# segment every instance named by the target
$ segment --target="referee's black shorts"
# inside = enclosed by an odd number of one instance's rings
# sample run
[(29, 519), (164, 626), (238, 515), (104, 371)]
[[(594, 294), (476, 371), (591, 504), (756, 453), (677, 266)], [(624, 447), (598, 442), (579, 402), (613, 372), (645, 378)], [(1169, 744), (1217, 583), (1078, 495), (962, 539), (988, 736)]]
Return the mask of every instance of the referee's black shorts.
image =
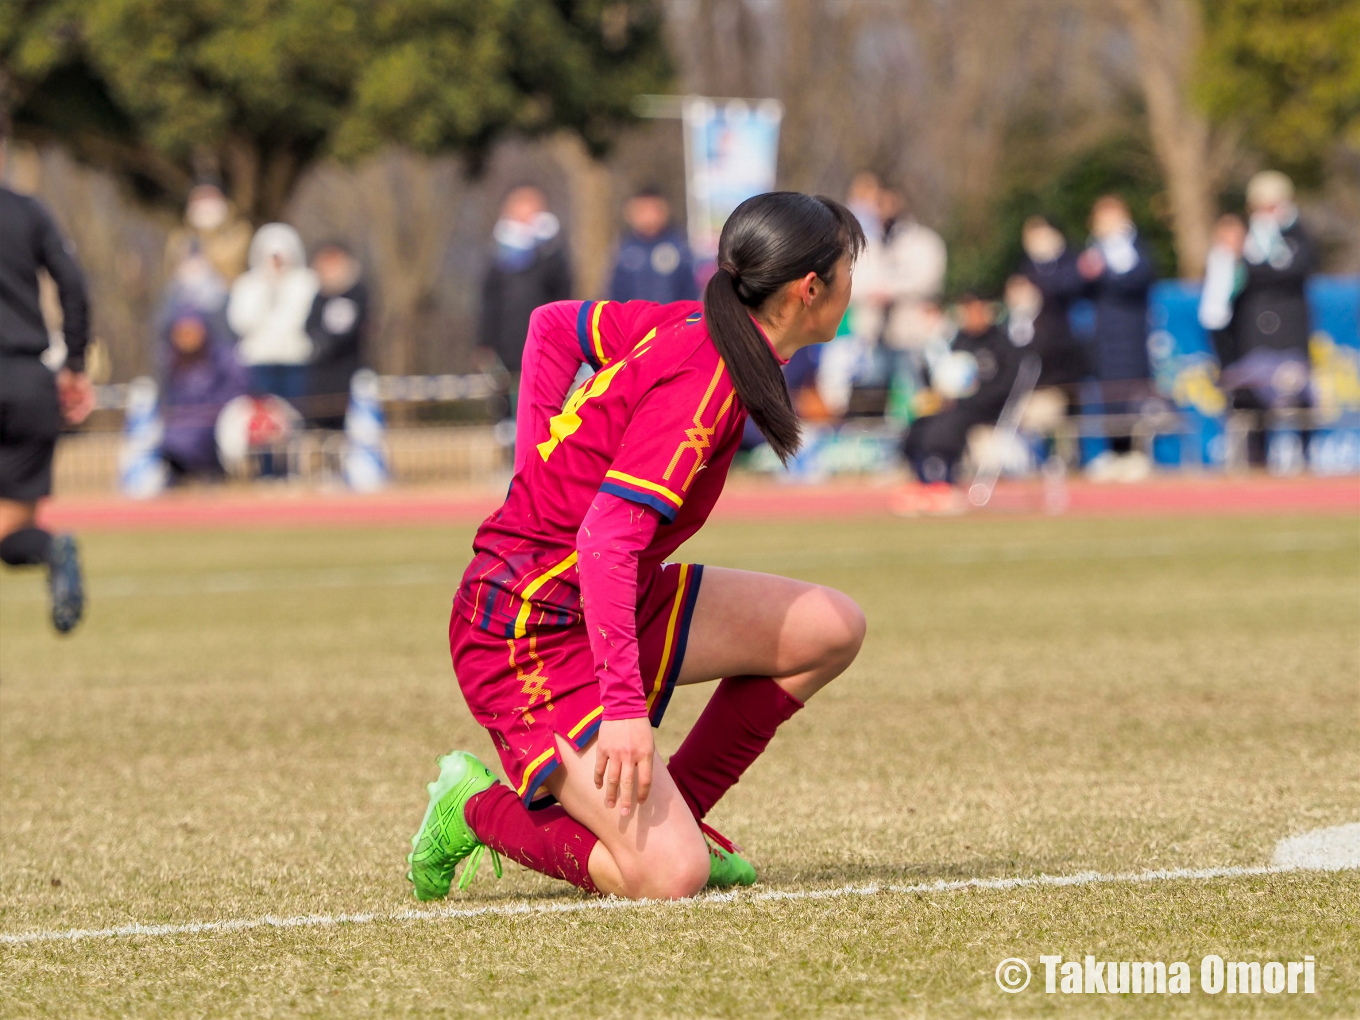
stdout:
[(50, 495), (52, 486), (52, 460), (60, 428), (60, 414), (54, 375), (36, 356), (0, 354), (0, 499), (31, 503)]

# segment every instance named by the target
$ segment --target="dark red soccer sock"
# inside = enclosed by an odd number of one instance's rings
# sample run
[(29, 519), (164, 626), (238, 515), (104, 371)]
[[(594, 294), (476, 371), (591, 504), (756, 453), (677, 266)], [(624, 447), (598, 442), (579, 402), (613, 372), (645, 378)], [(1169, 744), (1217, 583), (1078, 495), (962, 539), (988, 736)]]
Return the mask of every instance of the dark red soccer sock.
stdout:
[(476, 836), (490, 848), (524, 866), (553, 878), (562, 879), (588, 892), (599, 893), (589, 874), (588, 865), (590, 854), (598, 839), (593, 833), (570, 816), (559, 805), (531, 813), (508, 786), (498, 783), (469, 799), (464, 810), (465, 820)]
[(679, 790), (697, 819), (702, 819), (713, 806), (740, 778), (744, 772), (764, 750), (780, 725), (803, 707), (803, 703), (785, 691), (770, 677), (741, 676), (723, 679), (692, 729), (668, 763), (668, 769)]

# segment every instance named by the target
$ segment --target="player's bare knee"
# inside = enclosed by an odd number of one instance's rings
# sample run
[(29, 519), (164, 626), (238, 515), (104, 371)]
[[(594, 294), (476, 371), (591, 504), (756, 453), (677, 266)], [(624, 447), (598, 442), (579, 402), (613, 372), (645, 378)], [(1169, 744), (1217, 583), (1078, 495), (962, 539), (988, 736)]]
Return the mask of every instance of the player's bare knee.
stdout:
[(706, 885), (709, 875), (708, 852), (700, 839), (695, 844), (668, 848), (664, 853), (649, 855), (647, 860), (637, 862), (639, 867), (630, 869), (625, 878), (626, 893), (631, 898), (662, 899), (678, 899), (694, 895)]
[(822, 637), (824, 663), (843, 670), (855, 659), (862, 645), (866, 631), (866, 620), (863, 612), (855, 601), (845, 594), (830, 588), (822, 588), (822, 594), (826, 604), (826, 611), (823, 615)]
[(701, 841), (693, 847), (687, 847), (684, 853), (677, 854), (664, 873), (661, 883), (662, 887), (657, 894), (658, 898), (677, 899), (695, 895), (706, 886), (710, 872), (710, 865), (707, 851)]

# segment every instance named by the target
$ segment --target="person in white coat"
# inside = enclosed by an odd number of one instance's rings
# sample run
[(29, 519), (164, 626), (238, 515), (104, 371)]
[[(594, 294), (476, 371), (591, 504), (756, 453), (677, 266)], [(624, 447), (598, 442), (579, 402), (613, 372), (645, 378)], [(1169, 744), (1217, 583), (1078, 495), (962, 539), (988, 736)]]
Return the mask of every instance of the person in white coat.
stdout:
[(231, 328), (240, 338), (236, 348), (238, 360), (248, 369), (252, 391), (258, 395), (269, 393), (294, 403), (306, 395), (308, 366), (313, 346), (305, 327), (318, 287), (317, 275), (307, 267), (302, 240), (293, 228), (280, 222), (261, 226), (251, 242), (248, 259), (249, 269), (232, 283), (226, 314)]
[(834, 340), (823, 353), (818, 379), (818, 392), (832, 414), (844, 414), (852, 387), (867, 375), (885, 370), (894, 376), (909, 375), (908, 387), (913, 390), (918, 387), (925, 350), (939, 334), (938, 304), (943, 291), (947, 256), (946, 247), (939, 234), (912, 218), (899, 191), (882, 186), (871, 174), (857, 176), (849, 201), (865, 229), (868, 245), (856, 264), (848, 321), (849, 333)]
[(853, 330), (860, 337), (880, 341), (891, 351), (921, 351), (934, 334), (930, 311), (942, 296), (946, 267), (947, 249), (940, 235), (911, 216), (900, 193), (890, 188), (880, 188), (877, 210), (882, 232), (869, 237), (867, 248), (856, 265), (851, 310)]

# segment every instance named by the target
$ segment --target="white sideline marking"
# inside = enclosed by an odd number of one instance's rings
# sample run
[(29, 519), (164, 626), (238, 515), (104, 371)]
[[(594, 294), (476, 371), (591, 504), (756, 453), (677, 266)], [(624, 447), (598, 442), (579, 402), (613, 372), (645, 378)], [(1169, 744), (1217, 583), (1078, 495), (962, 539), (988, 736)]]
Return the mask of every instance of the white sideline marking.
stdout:
[[(73, 929), (0, 934), (0, 944), (14, 945), (136, 936), (156, 937), (239, 931), (266, 928), (325, 928), (369, 923), (550, 915), (666, 906), (665, 902), (613, 898), (539, 904), (527, 903), (469, 908), (410, 909), (383, 914), (368, 912), (344, 914), (303, 915), (283, 918), (271, 916), (178, 924), (131, 924), (101, 929)], [(1360, 862), (1322, 867), (1294, 864), (1277, 864), (1268, 866), (1161, 870), (1130, 873), (1085, 872), (1069, 875), (939, 881), (908, 885), (870, 883), (819, 890), (774, 890), (752, 893), (738, 891), (706, 894), (681, 902), (685, 905), (702, 907), (731, 904), (833, 899), (857, 896), (900, 895), (949, 892), (969, 889), (1002, 890), (1036, 887), (1061, 887), (1119, 883), (1142, 883), (1273, 875), (1360, 867)]]
[(1272, 861), (1273, 865), (1318, 870), (1340, 870), (1360, 868), (1360, 823), (1352, 823), (1339, 826), (1314, 830), (1282, 840), (1276, 847)]

